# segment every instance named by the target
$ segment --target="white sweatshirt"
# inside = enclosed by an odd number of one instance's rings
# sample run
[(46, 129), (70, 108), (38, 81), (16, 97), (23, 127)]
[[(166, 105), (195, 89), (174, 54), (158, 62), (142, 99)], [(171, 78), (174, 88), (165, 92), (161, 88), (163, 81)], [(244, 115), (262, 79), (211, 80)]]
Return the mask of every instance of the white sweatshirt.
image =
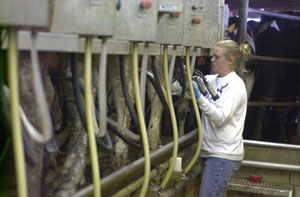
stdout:
[(197, 101), (202, 112), (202, 119), (203, 139), (202, 144), (201, 157), (214, 157), (223, 158), (231, 160), (242, 160), (244, 155), (243, 137), (242, 136), (247, 107), (247, 94), (244, 82), (234, 71), (223, 77), (218, 77), (218, 75), (207, 75), (206, 78), (210, 82), (217, 92), (220, 98), (214, 102), (209, 94), (205, 97), (202, 95)]

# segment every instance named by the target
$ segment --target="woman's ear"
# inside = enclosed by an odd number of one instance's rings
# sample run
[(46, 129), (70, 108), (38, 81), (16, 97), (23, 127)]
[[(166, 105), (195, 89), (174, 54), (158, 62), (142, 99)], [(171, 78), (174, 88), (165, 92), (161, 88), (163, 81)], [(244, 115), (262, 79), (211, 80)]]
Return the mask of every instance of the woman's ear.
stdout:
[(231, 66), (232, 66), (234, 61), (233, 60), (233, 56), (231, 56), (228, 61)]

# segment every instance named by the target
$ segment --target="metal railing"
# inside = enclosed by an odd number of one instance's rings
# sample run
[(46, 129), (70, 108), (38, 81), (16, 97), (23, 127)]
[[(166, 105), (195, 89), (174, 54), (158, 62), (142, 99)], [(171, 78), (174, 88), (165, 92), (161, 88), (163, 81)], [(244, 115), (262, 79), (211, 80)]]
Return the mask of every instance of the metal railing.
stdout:
[(295, 150), (300, 151), (300, 145), (295, 145), (279, 143), (267, 142), (260, 141), (248, 140), (243, 140), (245, 146), (263, 147), (266, 148), (273, 148), (285, 150)]

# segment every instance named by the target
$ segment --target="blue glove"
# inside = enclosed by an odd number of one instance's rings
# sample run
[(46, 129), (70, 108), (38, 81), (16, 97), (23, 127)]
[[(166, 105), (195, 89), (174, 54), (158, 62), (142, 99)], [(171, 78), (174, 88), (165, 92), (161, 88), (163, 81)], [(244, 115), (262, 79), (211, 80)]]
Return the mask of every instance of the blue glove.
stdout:
[(194, 89), (196, 100), (197, 100), (201, 97), (201, 93), (198, 88), (198, 86), (194, 80), (192, 83)]

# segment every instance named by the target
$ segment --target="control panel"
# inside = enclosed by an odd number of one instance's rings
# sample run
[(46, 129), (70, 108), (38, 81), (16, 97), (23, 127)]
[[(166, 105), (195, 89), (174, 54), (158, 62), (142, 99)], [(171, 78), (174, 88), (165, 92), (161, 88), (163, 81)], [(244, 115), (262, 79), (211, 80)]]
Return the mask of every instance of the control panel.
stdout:
[(116, 2), (112, 0), (55, 0), (54, 3), (53, 16), (51, 24), (51, 32), (67, 33), (85, 35), (93, 35), (112, 36), (114, 32), (115, 23), (116, 7)]
[(183, 39), (183, 21), (184, 17), (183, 10), (183, 0), (160, 0), (158, 3), (158, 23), (155, 42), (158, 43), (163, 44), (182, 45)]
[(117, 11), (116, 16), (115, 35), (114, 33), (113, 39), (123, 40), (136, 41), (154, 42), (157, 28), (157, 0), (125, 0), (127, 1), (122, 1)]
[(49, 6), (49, 5), (47, 0), (29, 0), (31, 1), (25, 0), (1, 0), (0, 3), (0, 23), (1, 25), (12, 26), (22, 26), (43, 27), (48, 26)]
[(204, 26), (204, 20), (205, 20), (204, 16), (205, 14), (206, 0), (185, 0), (184, 3), (184, 19), (183, 40), (183, 46), (187, 46), (202, 47), (203, 43), (203, 31), (205, 31)]

